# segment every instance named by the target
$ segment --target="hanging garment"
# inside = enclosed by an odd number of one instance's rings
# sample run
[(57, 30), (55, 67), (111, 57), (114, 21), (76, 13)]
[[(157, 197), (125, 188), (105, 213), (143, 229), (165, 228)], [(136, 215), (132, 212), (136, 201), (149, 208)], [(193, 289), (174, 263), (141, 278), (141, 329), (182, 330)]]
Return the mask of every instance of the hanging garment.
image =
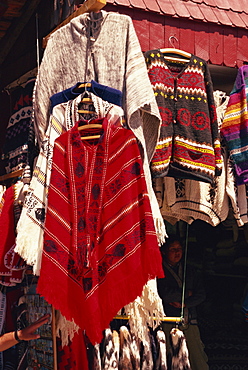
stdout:
[[(229, 210), (229, 201), (228, 196), (225, 190), (226, 184), (226, 172), (224, 166), (223, 169), (222, 174), (214, 179), (214, 183), (210, 184), (193, 180), (183, 179), (177, 178), (173, 179), (168, 177), (163, 178), (164, 190), (165, 195), (164, 199), (168, 203), (162, 205), (161, 212), (164, 218), (169, 221), (167, 214), (170, 218), (172, 214), (179, 219), (189, 223), (191, 223), (195, 220), (200, 219), (214, 226), (216, 226), (227, 218)], [(167, 212), (167, 204), (169, 207), (169, 212)]]
[[(0, 291), (0, 333), (3, 333), (3, 328), (5, 323), (6, 307), (6, 294)], [(3, 356), (3, 352), (0, 352), (0, 369), (4, 369)]]
[(166, 347), (166, 338), (165, 334), (162, 330), (158, 330), (156, 335), (158, 351), (158, 356), (155, 365), (155, 370), (167, 370), (167, 366)]
[[(214, 177), (212, 184), (200, 181), (178, 178), (165, 177), (161, 178), (155, 178), (153, 181), (154, 188), (160, 207), (161, 213), (164, 219), (173, 224), (178, 220), (182, 220), (190, 224), (197, 219), (201, 220), (215, 226), (222, 222), (227, 218), (229, 210), (229, 199), (231, 199), (232, 203), (237, 204), (237, 200), (232, 187), (231, 178), (231, 174), (228, 167), (229, 165), (225, 148), (223, 146), (221, 156), (223, 164), (221, 175)], [(216, 108), (218, 125), (220, 128), (228, 101), (227, 97), (222, 101), (226, 94), (219, 91), (215, 91), (214, 96)], [(236, 218), (238, 219), (238, 214)]]
[[(50, 182), (51, 169), (53, 157), (53, 151), (54, 141), (63, 133), (73, 127), (80, 118), (78, 111), (78, 107), (82, 99), (83, 93), (75, 99), (55, 106), (51, 115), (49, 125), (34, 172), (17, 227), (16, 250), (28, 264), (33, 266), (33, 271), (35, 275), (40, 275), (40, 266), (43, 247), (43, 240), (44, 226), (47, 204), (47, 200)], [(97, 117), (101, 118), (105, 117), (113, 124), (122, 120), (124, 112), (122, 108), (104, 101), (98, 97), (91, 93), (90, 96), (93, 102)], [(165, 232), (165, 228), (152, 187), (149, 170), (149, 166), (148, 161), (144, 159), (143, 165), (145, 169), (146, 180), (151, 204), (154, 222), (160, 243), (164, 240)]]
[(149, 79), (142, 51), (130, 17), (126, 15), (109, 12), (103, 10), (98, 13), (86, 13), (75, 18), (68, 24), (54, 32), (49, 39), (39, 70), (34, 91), (34, 123), (38, 142), (41, 146), (49, 120), (50, 111), (49, 100), (51, 96), (72, 86), (78, 81), (88, 81), (93, 80), (99, 83), (121, 91), (123, 98), (123, 106), (126, 122), (141, 144), (144, 158), (144, 166), (149, 194), (151, 195), (151, 202), (154, 220), (160, 244), (164, 242), (166, 235), (166, 230), (151, 187), (150, 172), (149, 164), (154, 152), (160, 129), (161, 119)]
[(248, 184), (245, 184), (237, 186), (237, 200), (239, 211), (240, 211), (241, 225), (238, 224), (238, 226), (242, 226), (242, 224), (244, 224), (248, 223), (248, 188)]
[(22, 282), (26, 265), (22, 258), (14, 252), (15, 242), (15, 223), (14, 212), (15, 190), (15, 184), (7, 188), (3, 195), (1, 204), (0, 223), (0, 284), (7, 286), (14, 286), (18, 283)]
[(14, 101), (13, 108), (13, 112), (9, 120), (6, 131), (5, 142), (3, 149), (2, 160), (4, 161), (6, 173), (10, 173), (23, 168), (28, 164), (31, 166), (35, 155), (33, 126), (31, 118), (32, 114), (32, 96), (35, 80), (31, 79), (26, 82), (26, 84), (15, 89), (11, 94), (12, 100)]
[(131, 131), (119, 126), (111, 125), (106, 119), (91, 121), (102, 123), (104, 132), (96, 145), (81, 140), (77, 125), (55, 141), (52, 173), (49, 194), (49, 202), (46, 219), (41, 272), (37, 287), (37, 291), (69, 320), (74, 322), (84, 330), (93, 344), (101, 341), (102, 332), (120, 309), (141, 294), (143, 287), (148, 280), (157, 276), (163, 276), (161, 258), (147, 191), (140, 154), (136, 139)]
[(153, 181), (153, 186), (160, 209), (162, 215), (164, 219), (164, 220), (168, 221), (171, 225), (175, 225), (180, 220), (185, 222), (189, 224), (191, 224), (194, 220), (193, 218), (187, 215), (186, 216), (182, 214), (180, 217), (177, 213), (174, 213), (169, 205), (169, 200), (172, 195), (174, 198), (174, 190), (172, 194), (171, 194), (167, 191), (164, 190), (169, 187), (172, 189), (175, 185), (176, 179), (170, 177), (166, 177), (162, 178), (163, 177), (159, 178), (154, 178)]
[(113, 340), (114, 352), (117, 363), (119, 363), (120, 347), (120, 340), (119, 333), (115, 330), (113, 330)]
[(115, 105), (122, 106), (122, 94), (119, 90), (100, 84), (93, 80), (91, 80), (90, 85), (80, 88), (80, 85), (85, 84), (85, 83), (78, 82), (75, 86), (65, 90), (57, 93), (50, 97), (51, 107), (50, 106), (51, 112), (55, 105), (67, 102), (67, 101), (75, 99), (78, 95), (82, 94), (85, 90), (90, 92), (104, 100)]
[(240, 185), (248, 182), (248, 138), (247, 131), (248, 131), (247, 102), (248, 69), (247, 65), (240, 67), (236, 78), (234, 86), (230, 94), (230, 97), (221, 129), (221, 134), (225, 141), (230, 154), (230, 156), (234, 163), (235, 173), (237, 184)]
[(147, 344), (144, 344), (142, 356), (141, 365), (141, 370), (153, 370), (153, 365), (154, 365), (152, 356), (150, 344), (148, 347)]
[(67, 346), (58, 346), (58, 357), (57, 355), (58, 360), (57, 369), (60, 370), (79, 370), (88, 369), (88, 362), (87, 353), (84, 335), (81, 329), (80, 331), (74, 335), (73, 341), (69, 342)]
[(129, 324), (131, 333), (140, 340), (145, 343), (149, 346), (149, 333), (146, 327), (155, 328), (160, 324), (161, 320), (165, 315), (163, 307), (162, 301), (158, 294), (156, 279), (148, 280), (148, 283), (144, 287), (141, 295), (132, 302), (124, 306), (124, 311), (127, 316), (129, 316)]
[(125, 15), (102, 10), (98, 13), (86, 13), (71, 20), (70, 23), (59, 29), (50, 36), (39, 70), (34, 91), (34, 123), (38, 142), (41, 146), (49, 122), (50, 106), (49, 100), (52, 95), (69, 88), (79, 81), (89, 81), (93, 80), (99, 83), (121, 91), (123, 98), (123, 106), (126, 122), (141, 144), (144, 158), (144, 166), (155, 225), (160, 244), (164, 242), (166, 235), (166, 230), (153, 193), (151, 184), (149, 163), (153, 155), (159, 134), (161, 123), (161, 119), (149, 79), (144, 58), (131, 18)]
[(187, 347), (186, 340), (184, 334), (181, 330), (177, 329), (172, 329), (170, 335), (172, 352), (171, 363), (171, 370), (190, 370), (191, 368), (189, 360), (188, 348)]
[(162, 119), (162, 124), (159, 138), (154, 155), (151, 162), (151, 169), (153, 177), (162, 177), (166, 176), (186, 178), (211, 183), (215, 175), (221, 174), (222, 164), (220, 149), (220, 142), (213, 93), (212, 83), (209, 70), (206, 62), (202, 59), (193, 55), (187, 63), (179, 64), (174, 62), (172, 66), (165, 59), (160, 50), (156, 49), (145, 53), (146, 62), (151, 83), (152, 84)]
[[(53, 157), (54, 141), (63, 133), (71, 129), (80, 118), (78, 111), (78, 105), (81, 101), (82, 97), (81, 93), (76, 99), (55, 106), (52, 113), (49, 124), (36, 165), (30, 185), (24, 203), (20, 218), (17, 225), (17, 234), (15, 251), (21, 255), (28, 264), (33, 266), (33, 272), (36, 276), (40, 274), (40, 269), (43, 246), (43, 239), (44, 227), (51, 172)], [(110, 123), (114, 124), (122, 119), (123, 115), (123, 110), (119, 107), (102, 100), (93, 94), (90, 95), (99, 118), (106, 117)]]
[(75, 18), (52, 34), (49, 38), (39, 70), (36, 82), (34, 97), (35, 126), (38, 143), (42, 143), (49, 121), (49, 100), (52, 95), (73, 86), (79, 81), (94, 81), (121, 91), (123, 95), (123, 106), (128, 126), (134, 131), (136, 136), (143, 145), (150, 161), (156, 145), (161, 122), (160, 116), (149, 79), (143, 55), (131, 18), (126, 15), (102, 10), (98, 13), (86, 13)]
[(141, 361), (140, 356), (140, 343), (141, 343), (139, 339), (136, 335), (130, 332), (131, 339), (130, 344), (131, 361), (133, 368), (133, 370), (140, 370), (140, 365)]
[(92, 364), (92, 370), (102, 370), (101, 360), (100, 349), (100, 344), (95, 344), (95, 346), (93, 348), (93, 353), (92, 357), (93, 355)]
[(119, 364), (118, 368), (121, 370), (133, 370), (133, 368), (131, 360), (131, 353), (130, 349), (131, 337), (129, 332), (126, 326), (121, 326), (120, 331), (120, 351)]
[(116, 357), (117, 354), (114, 347), (113, 336), (113, 334), (110, 328), (106, 329), (105, 328), (104, 334), (103, 353), (103, 370), (107, 370), (112, 369), (110, 370), (118, 369), (118, 357)]

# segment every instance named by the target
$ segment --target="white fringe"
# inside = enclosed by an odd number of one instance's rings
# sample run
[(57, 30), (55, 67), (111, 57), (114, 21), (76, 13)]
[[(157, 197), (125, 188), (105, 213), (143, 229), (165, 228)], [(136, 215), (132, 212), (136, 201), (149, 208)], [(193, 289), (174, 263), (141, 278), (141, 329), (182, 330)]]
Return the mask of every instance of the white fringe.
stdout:
[(162, 301), (158, 294), (157, 289), (156, 280), (154, 279), (149, 281), (144, 287), (141, 296), (136, 298), (136, 300), (125, 306), (124, 309), (126, 315), (130, 316), (129, 322), (130, 328), (132, 333), (137, 337), (145, 344), (150, 345), (149, 335), (148, 330), (148, 326), (154, 329), (156, 327), (160, 324), (162, 318), (165, 316), (163, 308)]
[(56, 313), (56, 325), (55, 323), (56, 329), (56, 336), (60, 338), (61, 338), (62, 346), (63, 347), (69, 344), (69, 340), (72, 341), (75, 334), (76, 333), (78, 332), (79, 328), (75, 323), (74, 321), (71, 322), (67, 320), (66, 319), (61, 313), (61, 312), (57, 310)]

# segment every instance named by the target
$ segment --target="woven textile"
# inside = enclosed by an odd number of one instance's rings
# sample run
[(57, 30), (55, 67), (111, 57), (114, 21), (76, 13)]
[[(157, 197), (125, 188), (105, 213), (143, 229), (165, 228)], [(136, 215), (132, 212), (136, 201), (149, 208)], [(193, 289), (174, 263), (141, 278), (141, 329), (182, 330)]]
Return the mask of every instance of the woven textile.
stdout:
[[(102, 99), (118, 106), (122, 106), (122, 94), (119, 90), (108, 87), (97, 83), (96, 81), (92, 80), (89, 87), (83, 83), (79, 82), (74, 86), (70, 88), (63, 91), (57, 93), (50, 97), (51, 107), (51, 112), (55, 105), (59, 104), (75, 99), (78, 95), (82, 94), (85, 90), (90, 92), (94, 94)], [(81, 87), (80, 85), (85, 85)]]
[(6, 286), (14, 286), (18, 283), (22, 283), (24, 272), (26, 265), (22, 258), (18, 254), (14, 252), (15, 242), (15, 222), (14, 215), (15, 185), (10, 186), (12, 187), (7, 188), (3, 195), (2, 200), (2, 207), (0, 215), (0, 284)]
[(10, 118), (6, 132), (2, 158), (4, 160), (6, 173), (10, 173), (14, 171), (25, 167), (27, 163), (32, 164), (30, 160), (34, 150), (34, 141), (32, 142), (31, 138), (33, 129), (33, 125), (31, 121), (32, 107), (32, 96), (35, 80), (28, 80), (24, 87), (19, 87), (11, 94), (11, 98), (14, 102), (13, 107), (13, 112)]
[(139, 148), (132, 131), (117, 125), (110, 125), (106, 118), (90, 122), (101, 122), (103, 126), (103, 133), (97, 144), (82, 141), (79, 134), (77, 124), (70, 130), (55, 141), (48, 205), (45, 225), (44, 246), (40, 276), (37, 291), (69, 320), (73, 320), (81, 329), (85, 329), (86, 333), (93, 344), (102, 340), (102, 333), (119, 309), (140, 295), (143, 287), (149, 279), (163, 275), (161, 260), (143, 169)]
[(123, 107), (128, 126), (135, 131), (136, 136), (146, 148), (149, 161), (152, 157), (156, 145), (161, 123), (161, 119), (149, 79), (146, 66), (137, 35), (134, 28), (131, 17), (113, 12), (107, 12), (103, 10), (98, 13), (86, 13), (75, 18), (52, 34), (48, 41), (39, 70), (34, 91), (34, 102), (35, 126), (37, 138), (41, 145), (49, 122), (49, 100), (52, 95), (69, 88), (80, 81), (89, 81), (93, 80), (99, 83), (121, 91), (123, 95)]
[[(3, 329), (5, 321), (6, 305), (6, 295), (1, 292), (0, 293), (0, 333), (3, 333)], [(0, 352), (0, 369), (2, 369), (4, 368), (3, 359), (3, 352)]]
[(89, 368), (88, 363), (86, 346), (83, 332), (80, 330), (74, 337), (72, 341), (70, 341), (68, 345), (64, 346), (58, 341), (57, 343), (58, 349), (58, 362), (57, 369), (60, 370), (88, 370)]
[[(49, 189), (52, 163), (53, 159), (53, 155), (54, 141), (63, 133), (72, 128), (77, 120), (79, 120), (78, 105), (82, 98), (82, 94), (75, 99), (66, 103), (60, 104), (55, 106), (52, 113), (47, 131), (43, 141), (41, 150), (33, 174), (28, 193), (25, 200), (19, 221), (17, 225), (17, 234), (15, 251), (20, 254), (27, 263), (33, 266), (33, 271), (35, 275), (39, 275), (40, 271), (41, 258), (43, 246), (43, 241), (44, 225), (47, 206), (47, 201)], [(93, 94), (91, 95), (96, 113), (99, 118), (105, 117), (114, 124), (118, 120), (122, 119), (123, 113), (123, 109), (102, 100)]]
[(239, 68), (235, 83), (232, 91), (230, 97), (221, 129), (221, 133), (225, 140), (228, 149), (230, 153), (230, 156), (234, 163), (235, 173), (237, 185), (240, 185), (248, 182), (248, 124), (247, 101), (248, 73), (248, 66), (245, 65)]
[(170, 65), (164, 58), (163, 54), (158, 50), (152, 50), (145, 53), (149, 77), (152, 84), (162, 119), (162, 123), (159, 140), (157, 144), (155, 153), (151, 162), (151, 168), (153, 177), (165, 177), (163, 176), (179, 177), (212, 183), (215, 174), (219, 175), (221, 172), (222, 165), (218, 127), (214, 100), (212, 83), (207, 63), (202, 59), (192, 55), (188, 63)]

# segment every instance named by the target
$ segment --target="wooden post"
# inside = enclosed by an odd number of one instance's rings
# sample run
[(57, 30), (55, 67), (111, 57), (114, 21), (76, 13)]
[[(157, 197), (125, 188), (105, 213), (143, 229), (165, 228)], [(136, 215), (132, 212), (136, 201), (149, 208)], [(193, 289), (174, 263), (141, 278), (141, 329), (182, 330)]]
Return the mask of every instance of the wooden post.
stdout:
[(56, 370), (57, 370), (57, 350), (56, 335), (55, 318), (55, 310), (53, 306), (52, 307), (52, 329), (53, 345), (53, 352), (54, 364), (53, 369)]

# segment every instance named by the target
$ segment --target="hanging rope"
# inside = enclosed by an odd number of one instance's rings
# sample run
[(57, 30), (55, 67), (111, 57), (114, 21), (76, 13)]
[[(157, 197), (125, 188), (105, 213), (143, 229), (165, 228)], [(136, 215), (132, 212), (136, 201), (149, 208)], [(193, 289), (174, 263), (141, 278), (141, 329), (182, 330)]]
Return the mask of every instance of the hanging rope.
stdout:
[(39, 72), (40, 61), (39, 42), (39, 28), (38, 13), (36, 13), (36, 19), (35, 17), (36, 21), (36, 45), (37, 61), (37, 66)]
[(187, 223), (186, 229), (185, 246), (184, 261), (183, 278), (182, 293), (181, 310), (181, 320), (183, 320), (184, 316), (184, 308), (185, 296), (186, 278), (186, 270), (187, 260), (188, 244), (188, 240), (189, 226)]

